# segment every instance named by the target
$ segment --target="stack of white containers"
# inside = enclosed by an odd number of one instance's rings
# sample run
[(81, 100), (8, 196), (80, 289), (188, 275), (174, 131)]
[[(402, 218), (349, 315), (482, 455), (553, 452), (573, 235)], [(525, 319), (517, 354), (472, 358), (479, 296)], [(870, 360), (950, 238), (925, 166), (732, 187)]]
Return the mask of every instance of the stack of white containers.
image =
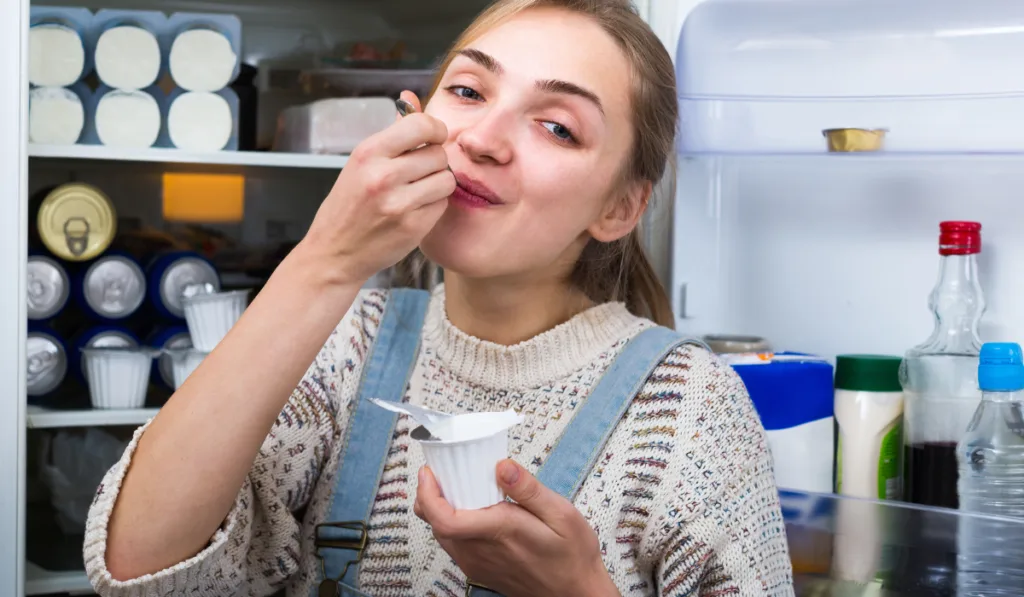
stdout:
[(91, 401), (94, 408), (113, 409), (141, 408), (145, 403), (153, 360), (164, 353), (171, 358), (174, 385), (176, 390), (226, 335), (241, 316), (248, 303), (249, 290), (217, 291), (210, 285), (195, 285), (185, 289), (183, 300), (186, 321), (192, 344), (191, 348), (158, 349), (147, 347), (96, 347), (83, 349), (83, 358), (86, 368)]
[[(52, 144), (99, 144), (126, 148), (171, 147), (192, 151), (237, 150), (238, 96), (228, 87), (240, 70), (241, 21), (234, 15), (195, 13), (176, 13), (169, 16), (157, 11), (119, 10), (103, 9), (94, 14), (87, 9), (32, 6), (30, 36), (30, 142)], [(82, 81), (94, 68), (99, 83), (94, 93)]]
[(53, 144), (75, 144), (82, 138), (86, 122), (86, 105), (91, 99), (91, 92), (81, 81), (91, 69), (91, 45), (88, 35), (91, 29), (92, 13), (86, 9), (43, 7), (32, 7), (29, 41), (29, 65), (28, 78), (31, 86), (30, 95), (29, 138), (31, 142)]
[(237, 77), (240, 66), (239, 62), (241, 29), (239, 18), (230, 16), (177, 13), (168, 19), (168, 29), (172, 38), (168, 59), (170, 75), (178, 88), (171, 96), (168, 117), (168, 129), (171, 142), (178, 148), (199, 151), (211, 151), (237, 147), (237, 131), (238, 97), (228, 86)]
[(95, 15), (93, 26), (98, 35), (95, 50), (95, 66), (97, 76), (101, 83), (95, 95), (94, 124), (99, 142), (108, 146), (140, 148), (152, 147), (157, 142), (162, 126), (161, 108), (157, 98), (163, 95), (155, 85), (160, 75), (162, 63), (159, 34), (164, 15), (158, 12), (111, 10), (101, 10)]
[(175, 389), (179, 388), (188, 377), (227, 334), (241, 316), (247, 305), (251, 290), (218, 291), (207, 285), (188, 287), (183, 297), (183, 303), (187, 325), (192, 342), (192, 348), (170, 349), (163, 351), (171, 356), (173, 377)]

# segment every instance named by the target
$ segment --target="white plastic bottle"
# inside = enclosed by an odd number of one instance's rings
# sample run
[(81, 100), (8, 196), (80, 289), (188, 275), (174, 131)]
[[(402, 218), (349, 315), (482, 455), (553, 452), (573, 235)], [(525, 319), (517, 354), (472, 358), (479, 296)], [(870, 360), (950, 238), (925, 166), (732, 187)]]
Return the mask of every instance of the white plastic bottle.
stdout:
[[(898, 499), (901, 495), (901, 477), (903, 393), (899, 380), (900, 357), (861, 355), (839, 355), (836, 362), (834, 408), (839, 430), (836, 451), (836, 493), (853, 497), (873, 499)], [(849, 500), (837, 503), (832, 571), (834, 578), (874, 586), (879, 574), (884, 574), (891, 562), (883, 562), (879, 537), (881, 509), (874, 504)]]
[(900, 357), (867, 355), (840, 355), (837, 359), (835, 382), (835, 413), (839, 428), (839, 437), (836, 456), (836, 493), (855, 497), (878, 499), (899, 499), (901, 495), (901, 471), (903, 394), (899, 379)]
[(1021, 522), (1011, 523), (995, 518), (969, 515), (976, 514), (1024, 518), (1024, 387), (1024, 367), (1021, 348), (1017, 343), (986, 343), (981, 348), (978, 370), (978, 380), (983, 398), (957, 448), (959, 507), (965, 514), (960, 521), (958, 543), (957, 576), (958, 593), (960, 597), (1019, 597), (1024, 594), (1024, 535), (1020, 531)]

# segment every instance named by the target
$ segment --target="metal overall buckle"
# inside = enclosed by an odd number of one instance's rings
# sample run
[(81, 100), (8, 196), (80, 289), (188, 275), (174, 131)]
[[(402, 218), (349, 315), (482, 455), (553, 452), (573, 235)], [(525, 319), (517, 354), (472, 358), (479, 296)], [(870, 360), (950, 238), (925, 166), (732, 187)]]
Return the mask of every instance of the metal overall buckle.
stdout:
[[(345, 522), (331, 522), (318, 524), (315, 529), (314, 553), (320, 564), (323, 579), (319, 585), (318, 592), (318, 597), (338, 597), (340, 593), (339, 584), (344, 579), (350, 566), (361, 562), (368, 542), (368, 537), (366, 525), (363, 521), (349, 521)], [(356, 551), (356, 557), (346, 563), (340, 574), (335, 580), (328, 577), (324, 558), (321, 554), (321, 549), (342, 549)], [(355, 539), (327, 539), (320, 536), (321, 529), (327, 527), (359, 532), (359, 536)]]
[(473, 589), (475, 588), (484, 590), (489, 592), (495, 595), (496, 592), (486, 586), (472, 581), (467, 578), (466, 591), (464, 597), (472, 597)]

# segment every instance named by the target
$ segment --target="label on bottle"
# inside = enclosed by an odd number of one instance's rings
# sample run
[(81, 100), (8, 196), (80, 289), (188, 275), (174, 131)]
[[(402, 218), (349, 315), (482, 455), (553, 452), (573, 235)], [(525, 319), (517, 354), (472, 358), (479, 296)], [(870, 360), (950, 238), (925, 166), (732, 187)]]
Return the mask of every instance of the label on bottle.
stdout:
[(903, 444), (902, 421), (898, 420), (883, 436), (879, 448), (878, 473), (877, 479), (878, 487), (878, 498), (892, 500), (902, 498), (901, 468)]
[(835, 494), (842, 494), (842, 456), (843, 452), (842, 445), (842, 434), (840, 433), (837, 437), (836, 443), (835, 460)]

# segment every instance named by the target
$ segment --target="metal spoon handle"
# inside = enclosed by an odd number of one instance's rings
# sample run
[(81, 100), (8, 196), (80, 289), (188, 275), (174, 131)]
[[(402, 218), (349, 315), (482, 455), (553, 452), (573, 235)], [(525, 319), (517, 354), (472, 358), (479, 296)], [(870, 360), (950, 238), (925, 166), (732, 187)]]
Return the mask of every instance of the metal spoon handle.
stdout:
[[(403, 118), (417, 111), (415, 107), (410, 103), (402, 99), (398, 99), (394, 102), (399, 113)], [(446, 166), (447, 170), (455, 175), (450, 166)]]

